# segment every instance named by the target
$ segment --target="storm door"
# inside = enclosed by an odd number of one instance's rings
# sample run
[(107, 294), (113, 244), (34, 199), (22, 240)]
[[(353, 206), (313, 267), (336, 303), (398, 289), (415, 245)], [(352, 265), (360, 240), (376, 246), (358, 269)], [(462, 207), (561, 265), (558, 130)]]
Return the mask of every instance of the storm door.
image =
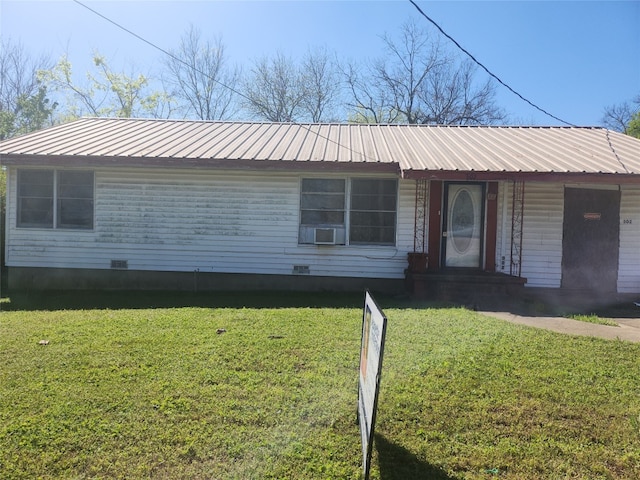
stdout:
[(619, 190), (606, 190), (565, 188), (562, 257), (562, 288), (608, 292), (613, 292), (617, 290), (619, 246), (620, 194)]
[(482, 268), (482, 259), (484, 224), (484, 201), (485, 185), (474, 183), (446, 183), (444, 191), (444, 203), (442, 251), (443, 267)]

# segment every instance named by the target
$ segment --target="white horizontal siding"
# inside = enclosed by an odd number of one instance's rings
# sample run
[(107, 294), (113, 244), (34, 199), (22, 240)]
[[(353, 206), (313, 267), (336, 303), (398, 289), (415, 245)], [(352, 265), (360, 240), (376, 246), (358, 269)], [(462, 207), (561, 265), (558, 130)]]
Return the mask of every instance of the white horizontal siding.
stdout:
[(634, 186), (621, 186), (621, 193), (620, 222), (620, 245), (618, 279), (618, 293), (640, 293), (640, 187)]
[[(563, 207), (564, 189), (563, 184), (536, 183), (524, 183), (524, 208), (522, 222), (521, 276), (527, 279), (526, 287), (534, 287), (555, 288), (560, 287), (561, 279)], [(511, 274), (512, 219), (513, 201), (513, 183), (509, 181), (499, 183), (496, 258), (496, 271)]]
[(256, 250), (256, 237), (260, 237), (261, 244), (297, 241), (298, 195), (298, 182), (296, 178), (290, 178), (203, 174), (195, 176), (181, 175), (153, 177), (145, 173), (131, 174), (124, 178), (116, 173), (99, 173), (96, 182), (96, 241), (106, 243), (119, 243), (153, 245), (205, 245), (210, 247), (219, 243), (229, 243), (235, 247), (251, 245)]
[(319, 246), (298, 244), (300, 175), (245, 172), (179, 171), (142, 169), (119, 170), (113, 169), (100, 169), (95, 174), (95, 229), (90, 232), (15, 228), (15, 170), (10, 171), (10, 185), (7, 245), (7, 266), (109, 269), (112, 260), (127, 260), (130, 270), (175, 271), (192, 271), (229, 273), (292, 274), (294, 265), (307, 265), (311, 275), (383, 278), (402, 278), (406, 262), (406, 255), (413, 243), (413, 181), (399, 181), (399, 208), (397, 224), (397, 246)]
[[(415, 210), (415, 194), (416, 182), (413, 180), (399, 180), (399, 184), (398, 188), (399, 192), (397, 229), (397, 245), (399, 250), (405, 253), (413, 250), (414, 236)], [(406, 269), (406, 263), (401, 267)]]
[(561, 286), (562, 241), (563, 219), (564, 189), (563, 184), (537, 183), (526, 183), (524, 187), (524, 209), (522, 231), (522, 276), (527, 278), (527, 287), (537, 287), (556, 288)]

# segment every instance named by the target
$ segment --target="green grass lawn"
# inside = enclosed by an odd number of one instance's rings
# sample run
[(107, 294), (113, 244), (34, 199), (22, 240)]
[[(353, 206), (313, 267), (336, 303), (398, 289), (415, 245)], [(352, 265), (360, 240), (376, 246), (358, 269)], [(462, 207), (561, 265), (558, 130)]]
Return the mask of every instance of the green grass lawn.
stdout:
[[(33, 297), (5, 303), (0, 318), (0, 478), (253, 479), (277, 478), (358, 479), (361, 474), (360, 432), (355, 422), (361, 321), (361, 296), (263, 295), (119, 297), (112, 294), (69, 301), (68, 297)], [(493, 320), (464, 309), (412, 304), (377, 298), (389, 319), (374, 449), (372, 479), (488, 479), (516, 479), (640, 479), (640, 344), (567, 336)]]

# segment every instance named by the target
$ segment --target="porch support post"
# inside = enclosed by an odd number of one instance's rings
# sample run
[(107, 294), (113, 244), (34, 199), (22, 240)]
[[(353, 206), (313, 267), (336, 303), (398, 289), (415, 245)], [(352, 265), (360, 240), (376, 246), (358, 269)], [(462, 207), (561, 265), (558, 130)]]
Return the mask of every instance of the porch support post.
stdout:
[(440, 270), (440, 261), (441, 239), (442, 235), (441, 230), (442, 227), (441, 218), (443, 183), (439, 180), (431, 180), (429, 187), (429, 197), (428, 252), (428, 266), (429, 270)]
[(514, 180), (512, 186), (512, 208), (511, 243), (511, 254), (510, 271), (511, 275), (521, 277), (523, 231), (524, 196), (524, 181), (520, 180)]
[(414, 232), (414, 247), (413, 252), (420, 253), (425, 253), (426, 249), (426, 230), (427, 208), (427, 179), (416, 179), (415, 207)]
[(495, 272), (496, 268), (496, 250), (498, 206), (497, 198), (498, 196), (498, 182), (488, 182), (487, 189), (486, 226), (485, 261), (485, 271), (490, 272)]

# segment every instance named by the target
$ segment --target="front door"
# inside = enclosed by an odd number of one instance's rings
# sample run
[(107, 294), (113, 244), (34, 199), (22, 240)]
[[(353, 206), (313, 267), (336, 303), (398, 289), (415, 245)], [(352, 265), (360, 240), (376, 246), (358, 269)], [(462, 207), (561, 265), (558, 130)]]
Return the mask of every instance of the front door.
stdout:
[(444, 267), (482, 268), (482, 262), (484, 211), (484, 197), (485, 185), (476, 183), (445, 183), (443, 226), (442, 256)]
[(605, 190), (570, 188), (565, 188), (564, 205), (562, 266), (562, 288), (589, 290), (605, 292), (615, 292), (617, 288), (619, 246), (620, 192), (616, 190)]

